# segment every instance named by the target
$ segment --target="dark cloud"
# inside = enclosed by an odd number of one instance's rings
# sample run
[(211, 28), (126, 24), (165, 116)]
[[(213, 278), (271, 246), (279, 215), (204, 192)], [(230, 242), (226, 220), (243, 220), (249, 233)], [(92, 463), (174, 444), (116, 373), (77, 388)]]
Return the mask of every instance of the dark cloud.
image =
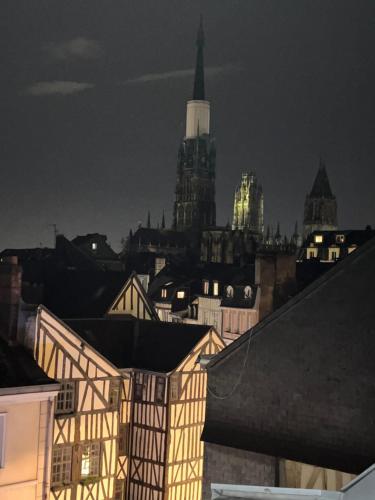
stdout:
[(103, 49), (98, 41), (82, 37), (78, 37), (62, 42), (53, 42), (49, 43), (45, 46), (45, 50), (52, 59), (60, 60), (75, 59), (96, 59), (102, 57), (104, 53)]

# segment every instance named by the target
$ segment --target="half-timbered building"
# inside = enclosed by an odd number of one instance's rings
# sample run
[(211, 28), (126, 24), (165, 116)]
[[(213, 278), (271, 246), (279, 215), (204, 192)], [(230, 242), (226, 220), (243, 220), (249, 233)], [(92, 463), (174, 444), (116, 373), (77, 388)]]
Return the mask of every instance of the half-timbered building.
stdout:
[(140, 500), (193, 499), (200, 498), (203, 464), (203, 444), (200, 440), (205, 414), (206, 372), (199, 362), (200, 356), (217, 354), (223, 347), (223, 342), (210, 326), (180, 325), (149, 320), (139, 320), (128, 315), (110, 314), (103, 319), (61, 320), (41, 306), (38, 312), (35, 345), (35, 357), (40, 367), (49, 375), (61, 383), (61, 390), (56, 400), (53, 440), (50, 500), (92, 500), (123, 499)]

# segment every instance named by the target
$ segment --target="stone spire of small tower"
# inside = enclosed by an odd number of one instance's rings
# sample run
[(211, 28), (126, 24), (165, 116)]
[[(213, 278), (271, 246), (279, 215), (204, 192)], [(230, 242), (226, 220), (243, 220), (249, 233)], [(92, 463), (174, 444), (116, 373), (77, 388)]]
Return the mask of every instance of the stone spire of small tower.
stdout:
[(197, 54), (196, 59), (195, 74), (193, 94), (193, 100), (205, 100), (204, 70), (203, 54), (204, 40), (203, 21), (201, 16), (197, 35), (197, 39), (196, 43), (197, 47)]
[(161, 229), (165, 229), (165, 214), (164, 209), (162, 215)]
[(148, 211), (147, 222), (147, 228), (151, 228), (151, 220), (150, 211)]

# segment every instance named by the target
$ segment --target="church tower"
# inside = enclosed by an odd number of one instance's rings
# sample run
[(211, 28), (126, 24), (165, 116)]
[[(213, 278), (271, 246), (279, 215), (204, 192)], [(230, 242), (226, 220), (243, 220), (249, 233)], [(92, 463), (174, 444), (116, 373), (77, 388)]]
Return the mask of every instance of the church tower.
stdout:
[(306, 197), (304, 212), (304, 239), (312, 232), (318, 230), (337, 230), (337, 203), (336, 198), (332, 193), (325, 165), (321, 158), (318, 172), (315, 179), (311, 192)]
[(193, 99), (187, 102), (186, 121), (186, 133), (178, 151), (177, 178), (175, 193), (173, 228), (180, 231), (191, 230), (201, 230), (205, 228), (215, 226), (216, 222), (215, 187), (215, 174), (216, 152), (213, 139), (210, 134), (210, 103), (205, 98), (203, 53), (204, 43), (204, 33), (201, 19), (198, 31), (197, 42), (197, 52), (193, 95)]
[(234, 199), (233, 219), (232, 228), (234, 230), (238, 229), (242, 230), (246, 229), (258, 233), (261, 237), (264, 231), (263, 208), (264, 203), (262, 186), (258, 182), (254, 173), (243, 173), (241, 182), (236, 189)]

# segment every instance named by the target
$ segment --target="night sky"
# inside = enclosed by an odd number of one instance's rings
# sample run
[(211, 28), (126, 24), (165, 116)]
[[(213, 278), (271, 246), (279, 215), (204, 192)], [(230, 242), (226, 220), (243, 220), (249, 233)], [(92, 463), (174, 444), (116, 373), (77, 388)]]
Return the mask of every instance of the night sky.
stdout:
[(217, 223), (223, 225), (231, 218), (234, 189), (244, 171), (254, 170), (265, 190), (265, 224), (280, 221), (282, 231), (291, 234), (295, 219), (302, 221), (304, 200), (316, 174), (320, 153), (325, 159), (333, 191), (338, 199), (340, 228), (361, 228), (374, 223), (375, 113), (375, 0), (343, 0), (156, 0), (2, 0), (0, 4), (1, 61), (0, 158), (0, 248), (53, 245), (52, 223), (69, 238), (92, 231), (106, 234), (116, 250), (122, 238), (150, 213), (155, 226), (165, 208), (167, 223), (171, 224), (178, 145), (184, 133), (186, 100), (192, 95), (196, 29), (202, 12), (205, 30), (206, 94), (211, 103), (211, 129), (217, 140)]

